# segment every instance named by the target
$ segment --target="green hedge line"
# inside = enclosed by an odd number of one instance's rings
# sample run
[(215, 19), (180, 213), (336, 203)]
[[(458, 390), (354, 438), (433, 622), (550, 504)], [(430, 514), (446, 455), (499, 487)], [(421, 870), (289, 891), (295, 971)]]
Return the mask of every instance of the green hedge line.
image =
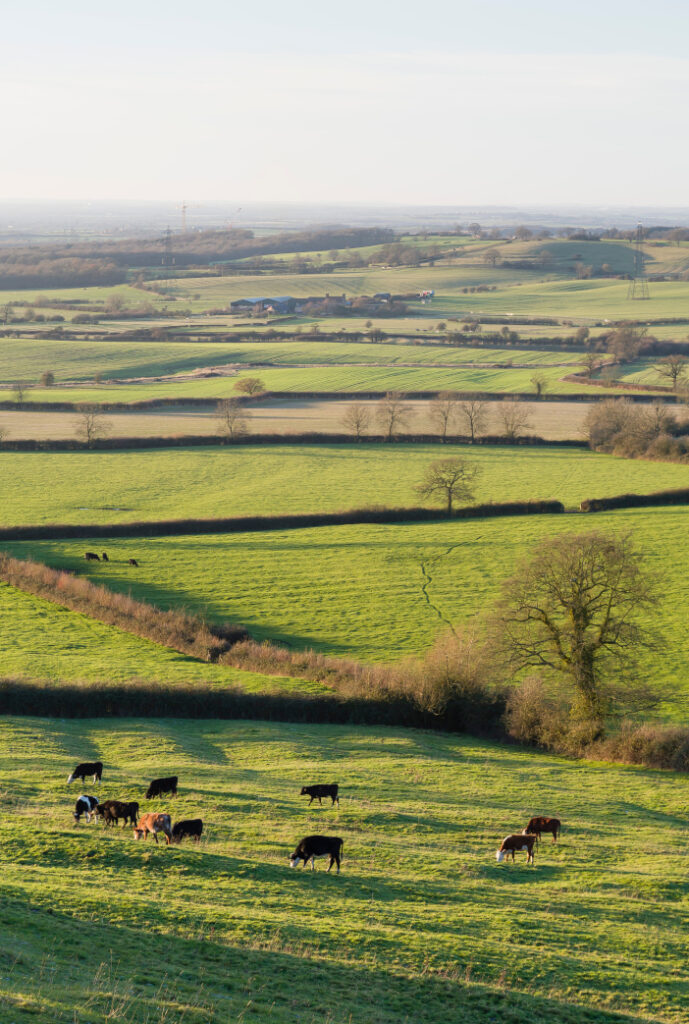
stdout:
[(580, 510), (584, 512), (595, 512), (616, 509), (681, 505), (689, 504), (689, 488), (666, 490), (643, 495), (631, 493), (604, 498), (598, 498), (586, 499), (581, 502)]

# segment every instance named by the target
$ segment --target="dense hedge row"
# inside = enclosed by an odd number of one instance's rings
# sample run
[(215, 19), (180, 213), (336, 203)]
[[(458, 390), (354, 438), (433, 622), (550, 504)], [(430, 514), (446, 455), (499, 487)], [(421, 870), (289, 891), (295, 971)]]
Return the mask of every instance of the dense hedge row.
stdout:
[(559, 501), (544, 500), (501, 503), (490, 503), (457, 509), (450, 515), (443, 509), (411, 508), (367, 508), (333, 512), (199, 519), (190, 519), (100, 524), (52, 524), (0, 528), (0, 541), (18, 541), (82, 537), (87, 538), (165, 536), (250, 532), (373, 523), (395, 523), (502, 517), (535, 514), (556, 514), (564, 512), (564, 505)]
[(614, 509), (682, 505), (689, 504), (689, 488), (661, 491), (643, 495), (631, 493), (604, 498), (594, 499), (586, 499), (581, 502), (580, 509), (584, 512), (596, 512)]

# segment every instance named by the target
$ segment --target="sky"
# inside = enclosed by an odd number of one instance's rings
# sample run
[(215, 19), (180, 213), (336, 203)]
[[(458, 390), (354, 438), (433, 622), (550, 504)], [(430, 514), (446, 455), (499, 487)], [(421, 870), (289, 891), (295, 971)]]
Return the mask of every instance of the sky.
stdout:
[(64, 200), (186, 200), (190, 205), (208, 200), (446, 205), (565, 204), (686, 206), (689, 163), (689, 4), (670, 0), (641, 3), (634, 0), (510, 0), (428, 0), (418, 3), (351, 0), (341, 6), (307, 0), (122, 1), (107, 5), (79, 0), (15, 0), (5, 8), (0, 76), (0, 113), (5, 145), (0, 170), (0, 198)]

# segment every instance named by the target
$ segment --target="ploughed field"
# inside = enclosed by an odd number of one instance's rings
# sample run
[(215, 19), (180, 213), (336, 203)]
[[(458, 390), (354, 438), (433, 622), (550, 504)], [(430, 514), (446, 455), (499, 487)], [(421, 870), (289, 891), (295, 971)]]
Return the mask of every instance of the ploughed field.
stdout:
[[(211, 621), (243, 623), (254, 637), (364, 661), (393, 662), (407, 655), (423, 653), (438, 635), (489, 610), (502, 584), (543, 538), (563, 532), (606, 531), (623, 534), (632, 531), (649, 569), (661, 575), (661, 603), (651, 622), (660, 635), (657, 648), (643, 652), (639, 674), (667, 692), (663, 713), (681, 719), (689, 708), (689, 641), (683, 624), (688, 550), (686, 509), (664, 508), (589, 515), (539, 516), (392, 525), (373, 524), (196, 536), (3, 543), (3, 548), (14, 555), (85, 574), (91, 580), (163, 608), (182, 608), (207, 616)], [(68, 657), (62, 636), (28, 638), (20, 645), (9, 616), (7, 620), (3, 657), (6, 671), (31, 676), (37, 674), (36, 647), (50, 646), (59, 662)], [(108, 551), (109, 563), (84, 563), (83, 551)], [(126, 564), (132, 554), (140, 562), (137, 569)]]
[[(2, 849), (0, 1016), (9, 1022), (30, 1019), (38, 1024), (100, 1024), (117, 1019), (133, 1024), (224, 1024), (229, 1020), (358, 1024), (473, 1024), (528, 1020), (540, 1024), (632, 1024), (685, 1021), (689, 990), (686, 954), (689, 878), (685, 861), (687, 781), (673, 774), (571, 761), (461, 738), (405, 730), (215, 722), (4, 719), (0, 725), (0, 838)], [(78, 792), (141, 802), (141, 810), (169, 811), (174, 819), (202, 817), (205, 833), (199, 846), (134, 841), (131, 829), (71, 823), (71, 814)], [(495, 852), (504, 836), (523, 827), (536, 812), (559, 816), (565, 826), (557, 846), (544, 836), (534, 865), (496, 863)], [(342, 873), (289, 869), (289, 855), (303, 836), (316, 833), (344, 838)], [(311, 806), (299, 794), (302, 784), (335, 781), (340, 784), (341, 808)], [(66, 786), (67, 774), (83, 759), (104, 761), (103, 785)], [(142, 799), (151, 777), (179, 774), (178, 798)]]
[(0, 452), (0, 527), (22, 524), (126, 522), (163, 519), (204, 518), (329, 511), (375, 505), (400, 507), (421, 504), (414, 490), (429, 462), (457, 455), (477, 463), (481, 471), (476, 484), (475, 502), (497, 502), (538, 499), (559, 499), (568, 507), (578, 507), (582, 499), (630, 492), (643, 493), (689, 486), (689, 466), (622, 459), (581, 449), (538, 447), (393, 444), (351, 444), (214, 447), (141, 451), (33, 453)]

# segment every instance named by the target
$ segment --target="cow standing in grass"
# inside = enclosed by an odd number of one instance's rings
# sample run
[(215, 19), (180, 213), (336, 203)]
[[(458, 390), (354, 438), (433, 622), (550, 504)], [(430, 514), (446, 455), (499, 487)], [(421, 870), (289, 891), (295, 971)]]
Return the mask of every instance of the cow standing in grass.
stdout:
[(556, 818), (537, 816), (530, 819), (529, 823), (523, 831), (523, 834), (537, 834), (539, 841), (542, 833), (552, 833), (552, 842), (555, 843), (561, 831), (561, 821)]
[(148, 834), (152, 834), (157, 845), (158, 842), (158, 833), (163, 832), (166, 837), (167, 845), (170, 845), (172, 839), (171, 816), (166, 813), (147, 812), (141, 816), (133, 833), (136, 840), (142, 838), (146, 840)]
[(71, 784), (74, 780), (80, 780), (85, 781), (88, 776), (92, 776), (93, 782), (102, 782), (102, 777), (103, 763), (99, 761), (97, 762), (86, 762), (78, 764), (68, 778), (67, 784)]
[(505, 838), (496, 854), (496, 860), (499, 862), (509, 858), (510, 852), (514, 863), (516, 852), (527, 852), (527, 864), (534, 864), (534, 845), (537, 841), (537, 835), (521, 834), (513, 834)]
[(96, 818), (99, 801), (95, 796), (81, 795), (77, 799), (73, 816), (77, 826), (82, 816), (84, 816), (87, 823), (89, 823), (92, 815)]

